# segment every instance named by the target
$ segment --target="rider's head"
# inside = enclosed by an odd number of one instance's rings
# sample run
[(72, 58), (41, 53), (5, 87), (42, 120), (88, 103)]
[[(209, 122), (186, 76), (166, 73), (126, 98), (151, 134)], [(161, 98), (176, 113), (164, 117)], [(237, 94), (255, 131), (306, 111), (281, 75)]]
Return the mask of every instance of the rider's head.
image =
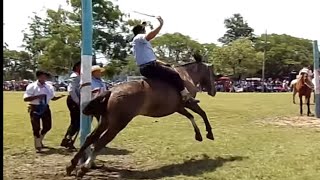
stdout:
[(141, 24), (134, 26), (134, 28), (132, 29), (134, 36), (138, 35), (139, 34), (144, 34), (147, 32), (145, 30), (146, 22), (142, 22)]

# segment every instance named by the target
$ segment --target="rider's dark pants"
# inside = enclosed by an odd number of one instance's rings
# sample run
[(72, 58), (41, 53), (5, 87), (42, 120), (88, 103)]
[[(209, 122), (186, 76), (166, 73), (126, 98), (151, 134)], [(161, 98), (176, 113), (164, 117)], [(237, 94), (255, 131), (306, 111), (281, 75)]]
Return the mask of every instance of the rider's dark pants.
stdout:
[(162, 65), (154, 61), (140, 66), (140, 73), (147, 78), (154, 79), (158, 79), (168, 83), (174, 87), (176, 87), (179, 92), (181, 91), (185, 88), (184, 86), (184, 82), (181, 78), (180, 76), (173, 68)]

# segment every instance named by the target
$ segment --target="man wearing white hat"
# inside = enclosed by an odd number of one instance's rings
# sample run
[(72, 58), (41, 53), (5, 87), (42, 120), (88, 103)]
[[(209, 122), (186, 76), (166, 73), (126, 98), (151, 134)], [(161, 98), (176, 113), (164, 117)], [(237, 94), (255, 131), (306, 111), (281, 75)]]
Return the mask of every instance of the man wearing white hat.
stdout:
[(91, 85), (93, 96), (94, 97), (103, 92), (107, 90), (106, 84), (105, 84), (101, 78), (102, 74), (102, 73), (106, 70), (98, 65), (93, 65), (91, 70), (92, 74), (92, 80)]

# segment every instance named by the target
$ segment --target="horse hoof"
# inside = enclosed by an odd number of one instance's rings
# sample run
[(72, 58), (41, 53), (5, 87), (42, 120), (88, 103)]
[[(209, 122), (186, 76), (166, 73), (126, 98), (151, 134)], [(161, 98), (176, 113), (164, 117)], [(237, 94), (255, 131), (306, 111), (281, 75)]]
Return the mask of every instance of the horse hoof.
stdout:
[(213, 140), (214, 140), (214, 137), (212, 133), (208, 133), (206, 136), (208, 139)]
[(72, 171), (75, 169), (75, 166), (71, 165), (69, 166), (67, 166), (66, 169), (67, 176), (71, 176)]
[(204, 140), (203, 139), (201, 135), (197, 135), (196, 134), (195, 139), (200, 142)]
[(81, 178), (90, 170), (86, 167), (84, 166), (83, 165), (77, 173), (77, 177), (81, 177)]

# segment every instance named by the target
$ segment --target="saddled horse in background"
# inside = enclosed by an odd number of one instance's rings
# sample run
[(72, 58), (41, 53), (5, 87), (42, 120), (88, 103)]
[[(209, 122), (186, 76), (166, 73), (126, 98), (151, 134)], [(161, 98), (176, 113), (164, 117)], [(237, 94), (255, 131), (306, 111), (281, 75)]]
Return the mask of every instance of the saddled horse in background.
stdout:
[(304, 114), (303, 113), (303, 105), (302, 96), (305, 96), (307, 105), (307, 116), (311, 115), (310, 106), (310, 100), (311, 94), (313, 90), (313, 87), (310, 85), (311, 83), (309, 79), (307, 74), (306, 73), (302, 73), (302, 76), (300, 77), (295, 85), (295, 87), (299, 95), (300, 105), (300, 115)]
[[(293, 92), (293, 104), (296, 104), (295, 99), (295, 97), (298, 92), (296, 88), (296, 83), (297, 83), (299, 79), (295, 79), (293, 80), (292, 80), (290, 84), (290, 88), (292, 88)], [(315, 85), (315, 78), (312, 79), (312, 84)], [(315, 104), (315, 94), (313, 89), (314, 96), (313, 100)]]
[[(202, 141), (202, 137), (199, 129), (195, 122), (193, 115), (187, 111), (187, 108), (200, 115), (204, 121), (207, 133), (206, 138), (214, 140), (212, 129), (206, 114), (198, 104), (184, 103), (181, 99), (179, 92), (173, 87), (167, 83), (157, 80), (145, 79), (138, 81), (132, 81), (118, 85), (103, 93), (89, 102), (82, 112), (87, 115), (100, 116), (100, 120), (97, 126), (87, 137), (84, 143), (71, 161), (71, 165), (66, 168), (67, 175), (70, 175), (75, 168), (79, 160), (85, 155), (85, 151), (89, 146), (93, 144), (93, 150), (86, 161), (78, 172), (77, 176), (83, 176), (91, 167), (99, 151), (115, 138), (118, 133), (125, 128), (130, 121), (136, 116), (141, 115), (151, 117), (162, 117), (170, 115), (176, 112), (188, 118), (191, 122), (193, 126), (196, 140)], [(214, 71), (212, 65), (208, 65), (202, 62), (202, 56), (198, 54), (194, 56), (195, 62), (175, 67), (175, 69), (183, 79), (187, 88), (194, 98), (198, 90), (195, 85), (201, 84), (210, 96), (215, 96), (216, 90), (214, 81), (215, 77)]]

